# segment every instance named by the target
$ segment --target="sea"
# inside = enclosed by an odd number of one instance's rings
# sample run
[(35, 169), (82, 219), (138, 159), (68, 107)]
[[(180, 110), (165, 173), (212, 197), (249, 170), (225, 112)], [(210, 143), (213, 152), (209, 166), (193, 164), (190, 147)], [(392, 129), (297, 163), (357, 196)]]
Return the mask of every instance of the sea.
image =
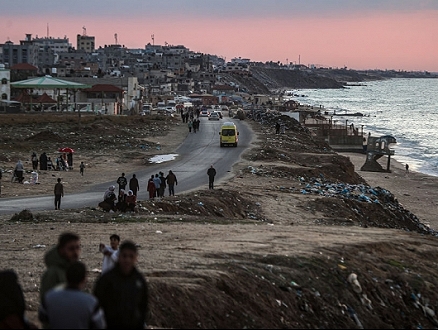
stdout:
[(330, 113), (343, 114), (361, 112), (364, 117), (342, 116), (335, 116), (332, 120), (338, 120), (338, 125), (348, 120), (348, 126), (352, 123), (361, 131), (363, 125), (364, 135), (370, 132), (372, 136), (379, 136), (390, 135), (396, 138), (397, 143), (389, 146), (395, 151), (393, 158), (404, 164), (408, 163), (411, 170), (430, 175), (438, 176), (438, 79), (432, 78), (397, 78), (386, 80), (364, 82), (354, 86), (348, 86), (343, 89), (302, 89), (289, 91), (296, 95), (292, 98), (300, 103), (315, 106), (322, 106)]

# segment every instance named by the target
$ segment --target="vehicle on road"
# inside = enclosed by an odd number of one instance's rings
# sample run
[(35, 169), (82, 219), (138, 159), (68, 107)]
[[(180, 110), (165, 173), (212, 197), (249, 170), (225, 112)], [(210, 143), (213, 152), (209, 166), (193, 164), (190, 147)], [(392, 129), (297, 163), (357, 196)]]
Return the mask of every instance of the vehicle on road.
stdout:
[(207, 109), (202, 109), (200, 113), (200, 117), (208, 117), (209, 115), (209, 113)]
[(219, 133), (220, 137), (220, 147), (222, 147), (226, 145), (231, 146), (237, 147), (238, 143), (238, 137), (239, 133), (236, 125), (232, 122), (225, 122), (221, 127), (221, 129)]
[(210, 113), (210, 114), (208, 118), (208, 120), (220, 120), (220, 116), (218, 112), (214, 112)]

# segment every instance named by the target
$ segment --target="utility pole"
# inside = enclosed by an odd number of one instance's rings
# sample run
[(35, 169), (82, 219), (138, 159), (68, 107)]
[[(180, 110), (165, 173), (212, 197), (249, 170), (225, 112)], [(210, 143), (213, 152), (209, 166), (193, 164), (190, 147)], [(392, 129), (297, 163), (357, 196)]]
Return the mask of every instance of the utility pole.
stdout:
[(153, 42), (153, 47), (154, 45), (154, 33), (153, 35), (152, 33), (151, 38)]

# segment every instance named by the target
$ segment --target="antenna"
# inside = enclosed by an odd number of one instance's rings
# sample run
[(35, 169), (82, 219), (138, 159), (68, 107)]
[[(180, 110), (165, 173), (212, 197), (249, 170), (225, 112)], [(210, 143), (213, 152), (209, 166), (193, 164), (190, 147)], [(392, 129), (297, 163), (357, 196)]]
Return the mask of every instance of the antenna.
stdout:
[(85, 26), (82, 27), (83, 31), (83, 36), (86, 36), (87, 35), (86, 28)]
[(165, 46), (168, 46), (168, 44), (165, 40)]
[(155, 40), (154, 35), (153, 33), (151, 36), (151, 38), (153, 42), (153, 47), (154, 45), (154, 38)]
[(47, 38), (49, 38), (49, 23), (47, 23)]
[(118, 45), (118, 37), (116, 32), (114, 35), (115, 40), (115, 44)]

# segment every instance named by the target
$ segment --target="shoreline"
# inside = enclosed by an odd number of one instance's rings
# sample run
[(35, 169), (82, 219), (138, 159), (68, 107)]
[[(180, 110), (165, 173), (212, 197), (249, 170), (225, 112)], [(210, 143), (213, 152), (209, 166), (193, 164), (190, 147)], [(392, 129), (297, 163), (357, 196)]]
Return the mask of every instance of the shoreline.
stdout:
[[(356, 172), (367, 181), (368, 184), (373, 187), (379, 186), (390, 191), (404, 207), (416, 215), (422, 223), (429, 226), (434, 229), (438, 229), (438, 220), (436, 216), (438, 209), (438, 177), (410, 170), (407, 174), (403, 163), (391, 158), (391, 173), (381, 172), (368, 172), (359, 170), (365, 161), (365, 154), (340, 152), (339, 154), (348, 157), (353, 164)], [(386, 156), (381, 159), (382, 165), (386, 165)]]

